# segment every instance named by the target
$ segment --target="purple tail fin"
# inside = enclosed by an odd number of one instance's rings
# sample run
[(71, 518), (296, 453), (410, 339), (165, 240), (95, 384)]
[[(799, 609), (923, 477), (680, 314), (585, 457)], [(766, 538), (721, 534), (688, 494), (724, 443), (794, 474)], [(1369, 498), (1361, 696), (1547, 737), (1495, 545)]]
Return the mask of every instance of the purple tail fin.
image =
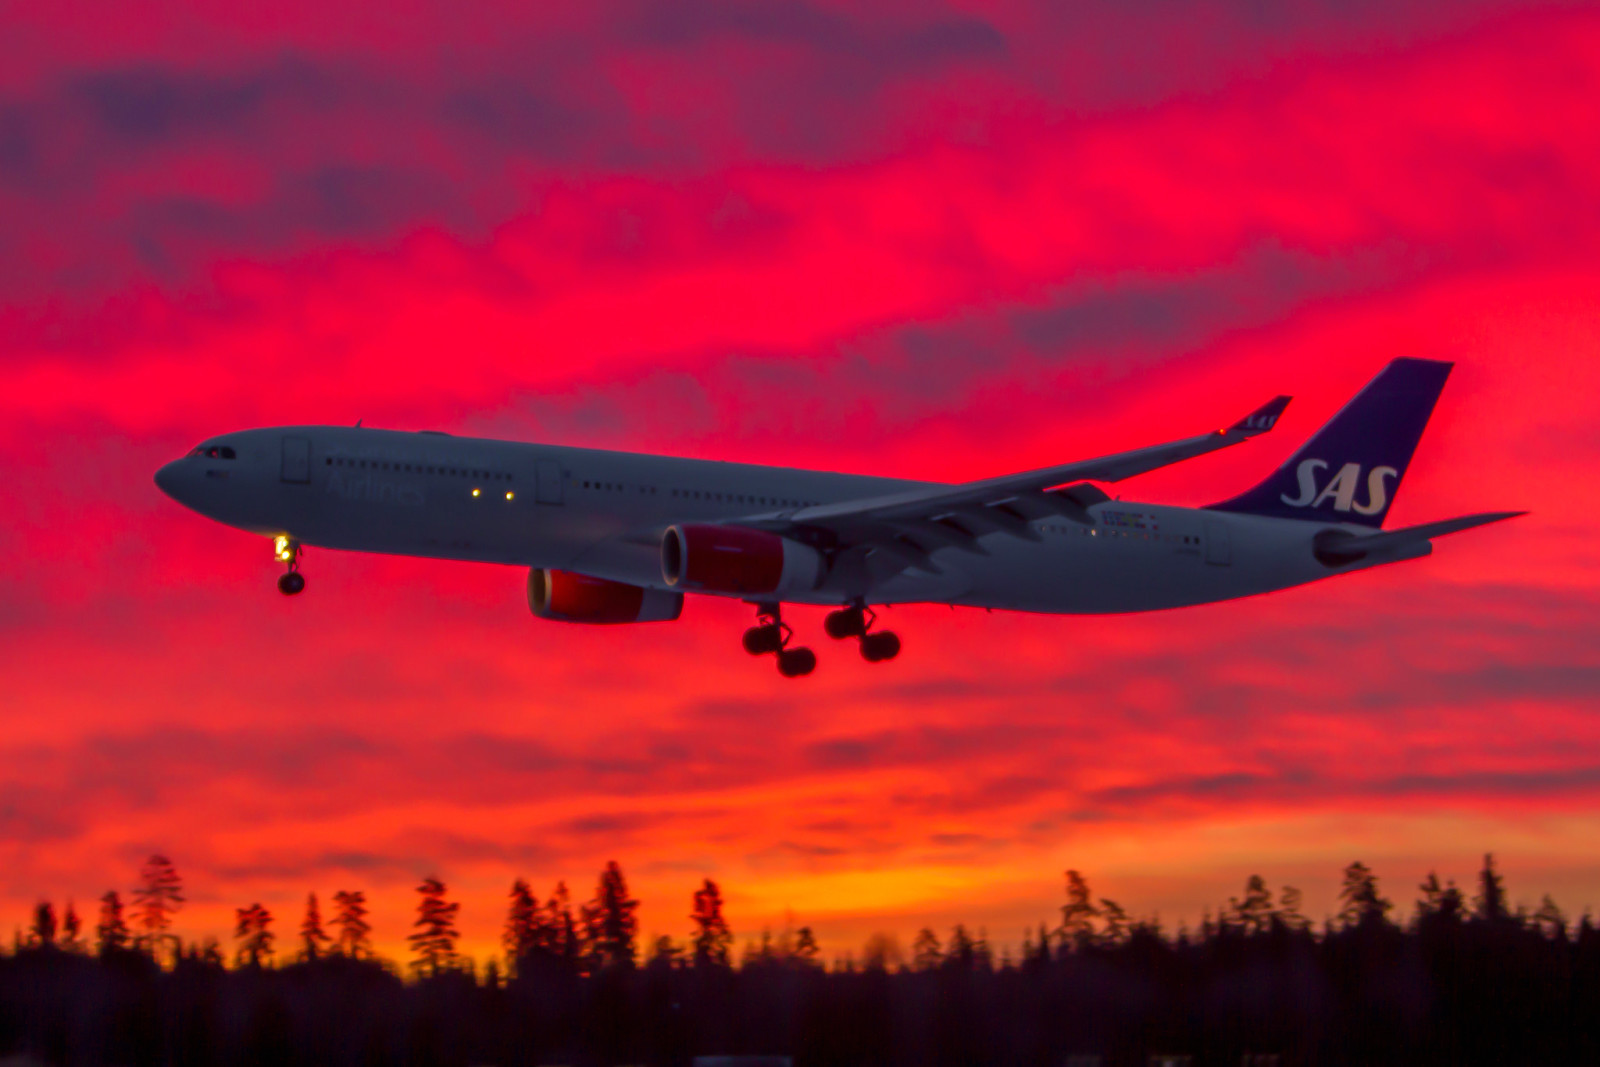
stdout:
[(1239, 496), (1210, 506), (1213, 510), (1381, 527), (1453, 364), (1404, 357), (1391, 362), (1270, 478)]

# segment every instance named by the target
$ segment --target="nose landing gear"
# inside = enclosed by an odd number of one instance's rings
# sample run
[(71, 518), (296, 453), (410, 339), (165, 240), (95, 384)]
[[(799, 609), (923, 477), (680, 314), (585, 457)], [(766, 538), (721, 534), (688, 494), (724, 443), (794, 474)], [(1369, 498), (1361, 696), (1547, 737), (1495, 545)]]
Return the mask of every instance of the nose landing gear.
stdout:
[(889, 631), (871, 631), (876, 615), (861, 601), (826, 615), (823, 627), (828, 635), (837, 640), (858, 639), (861, 655), (869, 662), (880, 662), (895, 658), (901, 650), (901, 642), (897, 635)]
[(743, 646), (750, 655), (775, 654), (779, 673), (785, 677), (797, 677), (811, 674), (816, 665), (816, 654), (809, 648), (788, 646), (793, 636), (793, 630), (782, 621), (779, 604), (758, 605), (758, 624), (746, 631), (742, 640)]
[(298, 561), (301, 550), (299, 545), (286, 535), (280, 535), (274, 540), (275, 559), (286, 564), (287, 570), (278, 580), (278, 589), (284, 596), (293, 596), (303, 591), (306, 583), (304, 576), (298, 572)]

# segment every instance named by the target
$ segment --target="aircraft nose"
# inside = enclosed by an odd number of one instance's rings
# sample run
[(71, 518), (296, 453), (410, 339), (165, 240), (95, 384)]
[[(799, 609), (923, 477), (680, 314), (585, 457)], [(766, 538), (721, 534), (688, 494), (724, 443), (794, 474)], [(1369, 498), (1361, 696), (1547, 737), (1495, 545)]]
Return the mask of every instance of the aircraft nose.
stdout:
[(164, 493), (175, 500), (182, 502), (180, 495), (180, 487), (184, 479), (180, 465), (182, 461), (173, 461), (159, 468), (154, 477), (155, 484)]

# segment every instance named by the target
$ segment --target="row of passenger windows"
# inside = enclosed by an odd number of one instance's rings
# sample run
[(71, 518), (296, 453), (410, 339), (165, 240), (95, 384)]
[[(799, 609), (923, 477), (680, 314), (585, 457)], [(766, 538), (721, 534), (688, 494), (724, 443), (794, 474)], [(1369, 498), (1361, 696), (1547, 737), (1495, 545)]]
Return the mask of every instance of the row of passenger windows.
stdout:
[(236, 452), (231, 446), (201, 446), (193, 449), (189, 455), (193, 457), (200, 457), (230, 460), (236, 459)]
[(514, 480), (512, 473), (476, 469), (348, 458), (344, 457), (327, 457), (324, 464), (331, 466), (406, 473), (468, 478), (484, 481), (499, 481), (510, 482)]
[[(766, 507), (787, 507), (794, 508), (816, 506), (817, 502), (784, 498), (775, 498), (745, 494), (727, 493), (685, 489), (672, 489), (669, 494), (675, 498), (724, 503), (732, 503)], [(627, 488), (620, 483), (591, 480), (583, 480), (582, 487), (587, 490), (622, 492)], [(639, 486), (638, 493), (645, 495), (655, 495), (658, 491), (655, 487)]]
[(671, 494), (676, 497), (725, 503), (734, 503), (761, 506), (797, 508), (815, 506), (817, 502), (801, 500), (730, 493), (724, 493), (696, 490), (674, 489)]

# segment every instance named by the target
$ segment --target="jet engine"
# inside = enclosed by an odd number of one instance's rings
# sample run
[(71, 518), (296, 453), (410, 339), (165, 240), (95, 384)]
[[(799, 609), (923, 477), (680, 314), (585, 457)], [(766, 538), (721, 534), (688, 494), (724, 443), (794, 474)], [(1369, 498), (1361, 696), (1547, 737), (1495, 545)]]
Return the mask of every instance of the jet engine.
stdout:
[(734, 526), (688, 524), (669, 527), (661, 542), (662, 573), (666, 584), (676, 589), (736, 594), (784, 596), (817, 588), (824, 571), (821, 554), (810, 547), (772, 533)]
[(575, 623), (610, 624), (676, 620), (682, 612), (683, 595), (557, 570), (531, 568), (528, 582), (528, 603), (533, 614), (541, 618)]

